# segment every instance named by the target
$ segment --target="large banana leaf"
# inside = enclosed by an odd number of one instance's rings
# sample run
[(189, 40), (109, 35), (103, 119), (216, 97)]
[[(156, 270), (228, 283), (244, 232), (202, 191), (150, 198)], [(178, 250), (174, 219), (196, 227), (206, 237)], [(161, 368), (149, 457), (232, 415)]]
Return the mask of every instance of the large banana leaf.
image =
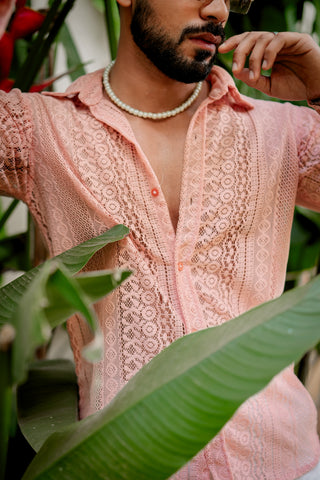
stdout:
[(125, 279), (129, 276), (130, 272), (122, 271), (118, 272), (99, 272), (83, 274), (78, 278), (72, 278), (73, 274), (83, 267), (96, 251), (109, 243), (120, 240), (128, 234), (128, 229), (120, 225), (66, 252), (23, 275), (0, 290), (1, 309), (0, 314), (0, 368), (1, 372), (0, 393), (0, 479), (4, 478), (5, 460), (10, 426), (11, 408), (11, 400), (14, 386), (22, 383), (26, 378), (29, 362), (33, 359), (36, 348), (46, 342), (50, 337), (52, 327), (62, 322), (72, 313), (79, 312), (86, 318), (94, 333), (94, 341), (86, 347), (85, 357), (93, 361), (101, 354), (102, 338), (91, 304), (111, 291)]
[(256, 308), (221, 326), (201, 331), (181, 338), (157, 356), (134, 377), (105, 409), (68, 428), (63, 432), (52, 435), (45, 443), (25, 473), (23, 480), (104, 479), (151, 480), (166, 479), (188, 461), (214, 437), (242, 403), (249, 397), (264, 388), (273, 377), (285, 367), (302, 356), (304, 352), (317, 343), (320, 338), (320, 279), (319, 277), (304, 287), (290, 291), (278, 299)]
[[(95, 341), (90, 345), (86, 346), (86, 358), (93, 361), (101, 358), (103, 341), (95, 314), (91, 304), (112, 291), (124, 281), (131, 273), (127, 271), (105, 272), (93, 272), (89, 274), (82, 274), (79, 284), (76, 278), (72, 278), (69, 272), (57, 263), (48, 261), (41, 269), (24, 294), (20, 297), (17, 307), (12, 316), (11, 323), (15, 327), (16, 335), (12, 346), (11, 363), (12, 384), (20, 384), (25, 380), (28, 364), (32, 360), (35, 349), (48, 341), (51, 335), (52, 327), (57, 326), (62, 323), (73, 313), (80, 312), (87, 321), (92, 331), (95, 335)], [(96, 286), (98, 281), (101, 285), (97, 291), (93, 291), (92, 285)]]
[(28, 374), (28, 380), (23, 385), (19, 387), (17, 395), (17, 403), (19, 423), (22, 432), (34, 450), (37, 451), (48, 436), (63, 426), (76, 422), (78, 417), (78, 393), (76, 376), (72, 362), (58, 359), (59, 360), (47, 360), (39, 361), (31, 365)]

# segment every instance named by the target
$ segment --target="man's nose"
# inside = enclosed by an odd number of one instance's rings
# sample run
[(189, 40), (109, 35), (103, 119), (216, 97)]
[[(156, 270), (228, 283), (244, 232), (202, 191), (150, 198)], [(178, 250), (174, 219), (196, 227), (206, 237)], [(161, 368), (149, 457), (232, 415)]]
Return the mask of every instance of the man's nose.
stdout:
[(229, 14), (229, 9), (227, 5), (225, 0), (203, 0), (201, 3), (200, 14), (203, 19), (207, 21), (213, 21), (217, 23), (226, 24)]

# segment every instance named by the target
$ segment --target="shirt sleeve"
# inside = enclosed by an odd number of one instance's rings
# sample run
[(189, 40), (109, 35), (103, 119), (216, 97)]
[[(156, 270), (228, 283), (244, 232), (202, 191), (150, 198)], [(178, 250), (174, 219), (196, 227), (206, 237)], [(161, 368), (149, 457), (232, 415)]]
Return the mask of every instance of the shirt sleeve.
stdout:
[(28, 192), (28, 178), (30, 154), (32, 143), (32, 123), (29, 109), (24, 99), (24, 94), (16, 89), (8, 94), (0, 91), (0, 194), (14, 197), (27, 202)]
[(299, 179), (296, 203), (299, 205), (313, 210), (320, 211), (320, 115), (310, 108), (304, 107), (293, 107), (292, 117), (295, 127), (295, 133), (297, 144), (299, 163)]

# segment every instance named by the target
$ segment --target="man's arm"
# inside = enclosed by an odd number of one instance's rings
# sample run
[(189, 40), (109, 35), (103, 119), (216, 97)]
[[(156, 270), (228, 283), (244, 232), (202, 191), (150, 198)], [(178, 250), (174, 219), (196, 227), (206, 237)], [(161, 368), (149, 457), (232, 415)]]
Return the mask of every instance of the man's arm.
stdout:
[[(269, 32), (248, 32), (228, 38), (219, 48), (219, 53), (226, 53), (234, 49), (233, 60), (233, 73), (235, 77), (243, 81), (248, 85), (261, 91), (270, 96), (286, 100), (307, 100), (311, 102), (316, 99), (320, 99), (320, 48), (308, 34), (304, 34), (289, 32), (282, 32), (277, 34)], [(270, 76), (261, 74), (261, 70), (268, 70), (272, 70)], [(248, 68), (244, 68), (247, 57), (249, 58)]]

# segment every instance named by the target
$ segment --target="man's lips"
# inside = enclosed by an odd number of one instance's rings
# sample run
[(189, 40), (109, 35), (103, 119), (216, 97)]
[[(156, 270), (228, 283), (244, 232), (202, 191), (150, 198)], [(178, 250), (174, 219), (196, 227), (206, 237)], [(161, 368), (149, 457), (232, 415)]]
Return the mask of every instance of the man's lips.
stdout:
[(220, 36), (216, 36), (210, 33), (200, 33), (202, 34), (192, 35), (188, 37), (191, 41), (199, 46), (199, 47), (207, 49), (213, 51), (215, 51), (218, 45), (220, 45), (222, 40)]

